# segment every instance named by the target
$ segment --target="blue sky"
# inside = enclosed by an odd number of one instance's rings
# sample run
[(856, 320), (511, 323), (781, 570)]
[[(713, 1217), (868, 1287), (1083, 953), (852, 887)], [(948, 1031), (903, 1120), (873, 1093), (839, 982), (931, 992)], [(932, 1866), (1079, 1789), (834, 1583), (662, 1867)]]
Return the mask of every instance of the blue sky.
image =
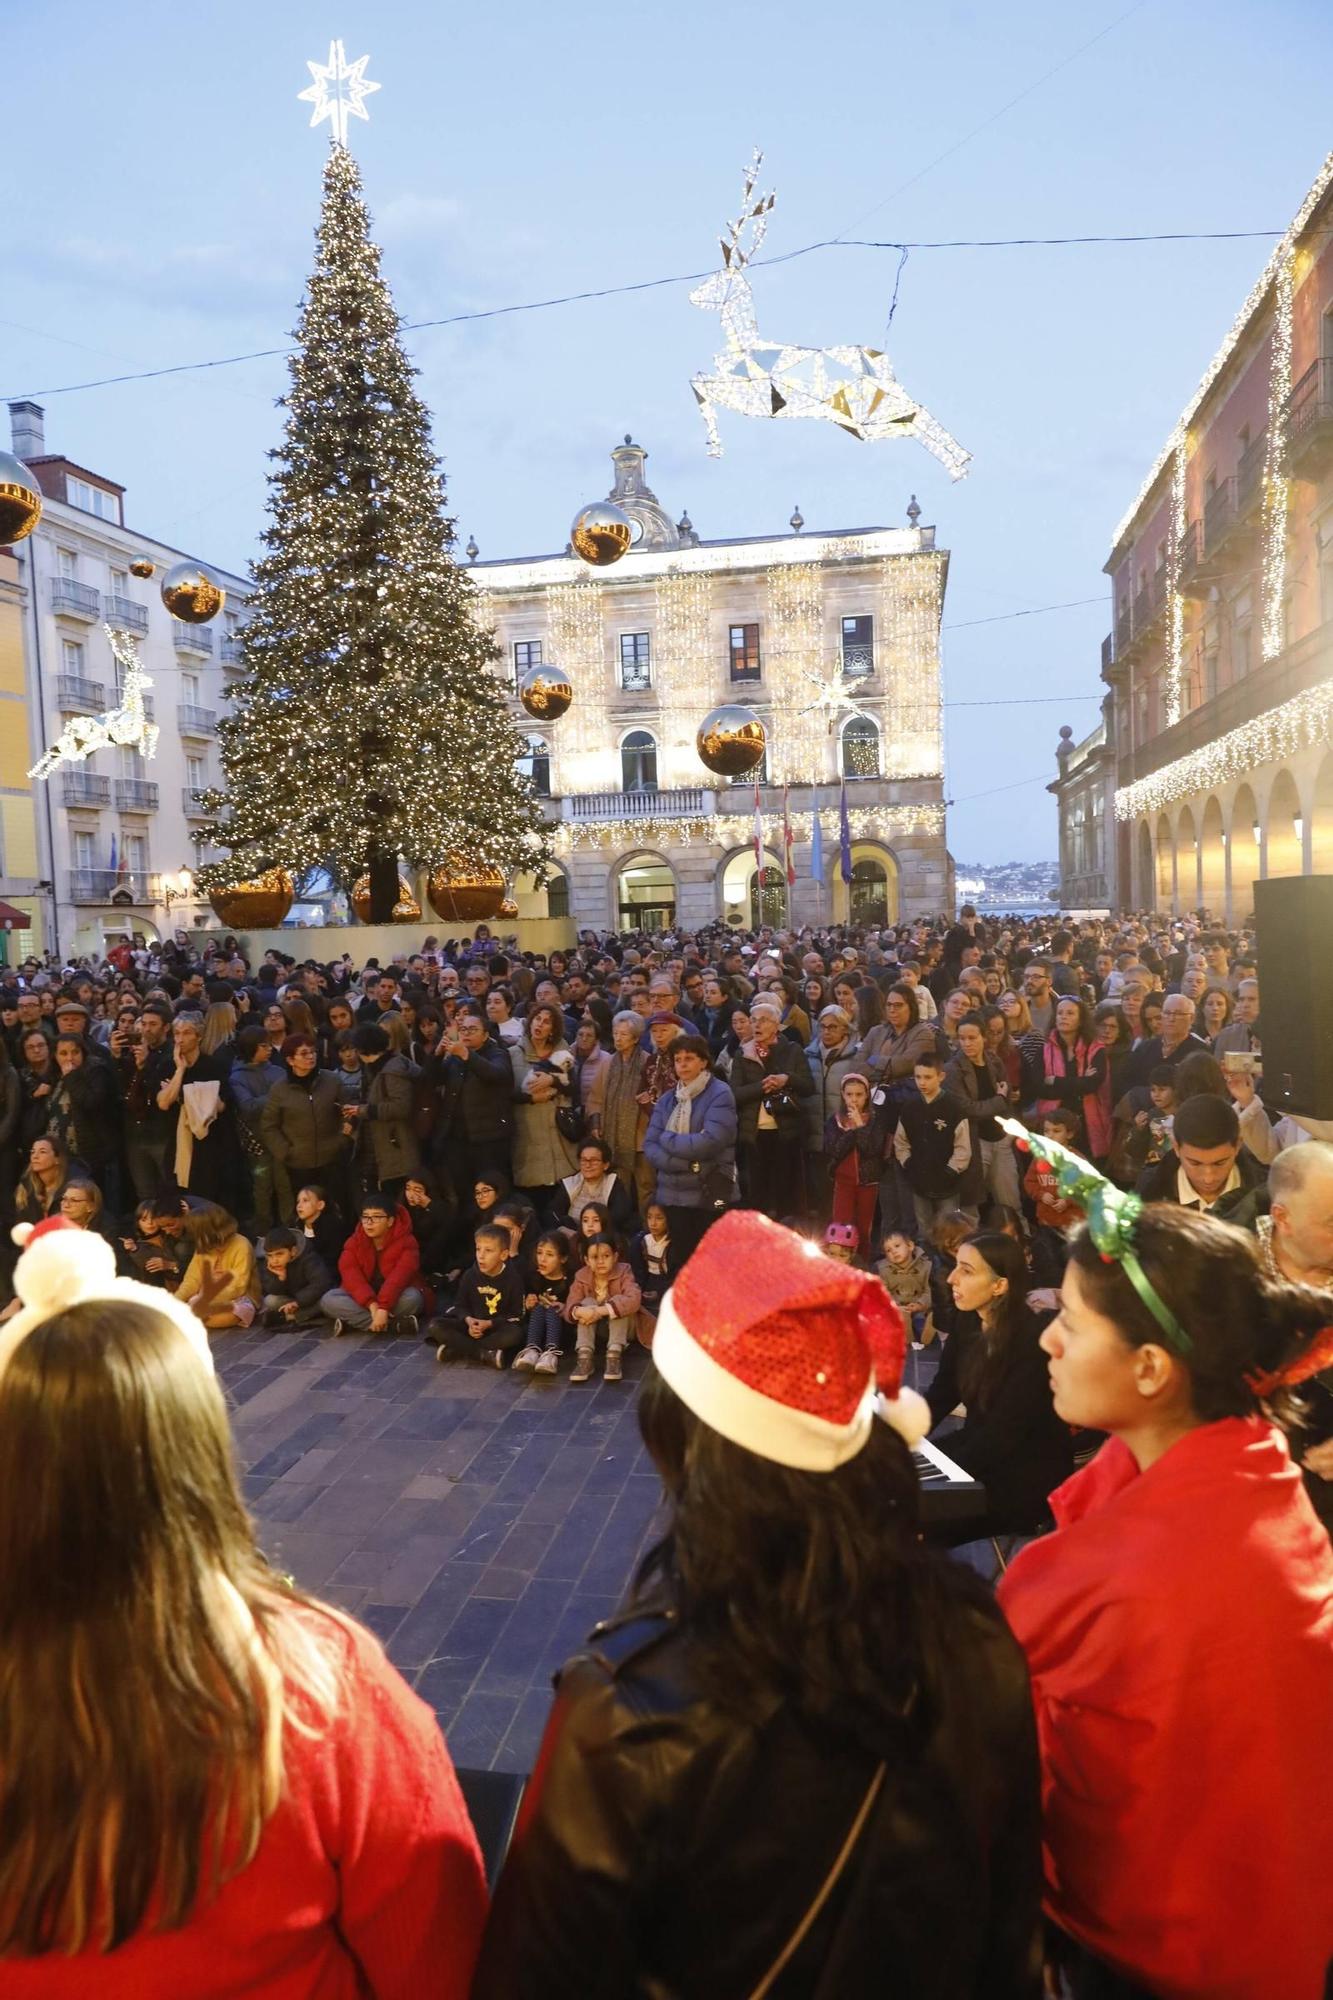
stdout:
[[(335, 34), (383, 86), (352, 133), (390, 282), (405, 318), (418, 320), (708, 267), (752, 144), (765, 147), (765, 184), (778, 188), (769, 255), (838, 234), (897, 240), (1283, 228), (1332, 144), (1333, 14), (1297, 0), (1141, 0), (1024, 0), (819, 8), (696, 0), (574, 8), (514, 0), (504, 8), (191, 1), (1, 3), (11, 163), (24, 163), (8, 205), (0, 326), (0, 392), (26, 394), (117, 372), (285, 345), (310, 259), (327, 125), (312, 133), (295, 95)], [(726, 456), (710, 461), (687, 380), (714, 352), (719, 322), (688, 306), (685, 286), (411, 335), (461, 531), (492, 557), (560, 548), (577, 505), (607, 489), (610, 447), (627, 430), (648, 447), (658, 497), (709, 537), (778, 531), (797, 501), (810, 528), (900, 522), (913, 490), (954, 558), (946, 614), (946, 698), (954, 705), (1027, 697), (1027, 705), (947, 709), (950, 846), (963, 861), (1052, 855), (1055, 807), (1039, 783), (1052, 775), (1059, 725), (1095, 723), (1109, 535), (1268, 252), (1266, 241), (913, 253), (889, 343), (898, 376), (975, 455), (961, 486), (912, 442), (860, 446), (829, 426), (722, 419)], [(126, 483), (130, 520), (167, 540), (243, 567), (262, 521), (267, 450), (278, 438), (283, 362), (273, 359), (155, 382), (46, 395), (48, 444)], [(760, 326), (792, 341), (881, 343), (897, 258), (891, 251), (827, 249), (755, 275)], [(1080, 598), (1098, 602), (1031, 618), (1003, 614)]]

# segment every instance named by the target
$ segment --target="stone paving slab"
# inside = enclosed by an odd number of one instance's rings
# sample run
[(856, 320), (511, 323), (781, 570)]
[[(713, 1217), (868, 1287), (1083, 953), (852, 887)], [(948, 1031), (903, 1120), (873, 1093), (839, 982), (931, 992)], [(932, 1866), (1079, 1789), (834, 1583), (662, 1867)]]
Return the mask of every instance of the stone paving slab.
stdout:
[(396, 1666), (436, 1710), (458, 1764), (514, 1772), (530, 1771), (548, 1710), (551, 1674), (624, 1595), (635, 1566), (652, 1538), (660, 1488), (637, 1434), (632, 1408), (647, 1357), (631, 1349), (623, 1384), (539, 1382), (467, 1364), (441, 1367), (425, 1343), (383, 1338), (247, 1332), (215, 1336), (214, 1351), (231, 1412), (244, 1486), (266, 1554), (305, 1587), (356, 1615), (380, 1637)]

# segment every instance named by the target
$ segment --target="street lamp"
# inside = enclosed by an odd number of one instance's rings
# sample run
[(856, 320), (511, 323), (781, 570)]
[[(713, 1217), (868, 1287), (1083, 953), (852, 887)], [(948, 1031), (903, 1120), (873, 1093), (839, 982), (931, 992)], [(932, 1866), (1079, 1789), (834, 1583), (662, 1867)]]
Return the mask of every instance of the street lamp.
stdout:
[(182, 866), (175, 879), (168, 873), (163, 879), (163, 893), (169, 921), (173, 903), (194, 899), (194, 882), (192, 871), (186, 866)]

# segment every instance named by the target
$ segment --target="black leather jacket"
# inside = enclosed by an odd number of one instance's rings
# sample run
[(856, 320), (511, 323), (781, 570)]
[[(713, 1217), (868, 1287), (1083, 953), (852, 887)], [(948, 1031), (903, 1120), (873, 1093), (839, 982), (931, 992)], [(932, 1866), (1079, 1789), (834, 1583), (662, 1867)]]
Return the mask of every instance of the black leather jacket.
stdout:
[[(634, 1611), (595, 1629), (587, 1651), (563, 1669), (540, 1756), (496, 1894), (471, 2000), (748, 2000), (815, 1903), (877, 1771), (874, 1755), (817, 1745), (781, 1704), (743, 1724), (722, 1712), (691, 1685), (689, 1640), (670, 1614)], [(1039, 1790), (1035, 1736), (1025, 1663), (996, 1608), (950, 1581), (956, 1634), (936, 1725), (918, 1752), (892, 1766), (854, 1852), (814, 1926), (771, 1990), (770, 2000), (1033, 2000), (1039, 1992)]]

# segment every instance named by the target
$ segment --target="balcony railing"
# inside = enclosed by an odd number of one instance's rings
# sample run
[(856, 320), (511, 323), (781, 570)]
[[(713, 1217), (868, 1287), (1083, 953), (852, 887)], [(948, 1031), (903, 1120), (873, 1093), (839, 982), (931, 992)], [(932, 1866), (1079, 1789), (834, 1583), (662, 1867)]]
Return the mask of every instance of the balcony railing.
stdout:
[(76, 869), (69, 874), (69, 900), (76, 904), (109, 904), (128, 907), (151, 907), (163, 903), (161, 875), (134, 870)]
[(62, 802), (66, 805), (80, 805), (96, 807), (107, 807), (111, 801), (111, 780), (88, 772), (68, 771), (62, 775)]
[(1333, 357), (1326, 357), (1312, 363), (1291, 391), (1286, 402), (1286, 419), (1288, 430), (1288, 447), (1292, 460), (1311, 458), (1321, 460), (1333, 449)]
[(147, 608), (134, 601), (118, 595), (108, 595), (105, 601), (104, 614), (106, 621), (115, 628), (145, 635), (148, 630), (149, 620)]
[(854, 642), (844, 643), (841, 654), (843, 670), (846, 676), (855, 678), (872, 676), (875, 671), (874, 645), (873, 641), (866, 643)]
[(51, 593), (52, 607), (55, 612), (94, 622), (100, 617), (100, 596), (96, 589), (65, 577), (52, 578)]
[(207, 816), (206, 811), (201, 803), (203, 791), (186, 786), (182, 791), (182, 808), (187, 818), (202, 818)]
[(74, 675), (62, 674), (57, 676), (57, 700), (62, 713), (87, 714), (99, 713), (105, 709), (105, 685)]
[(619, 672), (619, 684), (622, 692), (642, 693), (651, 691), (653, 685), (650, 665), (637, 663), (622, 663)]
[(1234, 477), (1223, 480), (1206, 496), (1203, 515), (1203, 552), (1206, 559), (1215, 556), (1227, 538), (1235, 519), (1236, 509), (1236, 483)]
[(1238, 462), (1236, 478), (1236, 501), (1238, 515), (1245, 515), (1261, 494), (1267, 447), (1267, 434), (1265, 429), (1243, 451)]
[(177, 716), (178, 726), (182, 734), (208, 736), (215, 733), (217, 718), (214, 711), (186, 703), (177, 705)]
[(212, 632), (201, 626), (192, 625), (181, 620), (173, 620), (173, 639), (175, 647), (179, 651), (211, 655), (214, 651), (214, 637)]
[(115, 803), (120, 810), (138, 812), (156, 811), (159, 806), (159, 786), (155, 782), (119, 778), (114, 781)]
[(700, 788), (677, 788), (655, 791), (609, 792), (566, 795), (567, 817), (576, 820), (612, 821), (648, 818), (682, 818), (700, 816), (705, 810), (705, 792)]
[(219, 653), (221, 662), (225, 667), (244, 664), (239, 636), (233, 635), (224, 635), (219, 642)]

